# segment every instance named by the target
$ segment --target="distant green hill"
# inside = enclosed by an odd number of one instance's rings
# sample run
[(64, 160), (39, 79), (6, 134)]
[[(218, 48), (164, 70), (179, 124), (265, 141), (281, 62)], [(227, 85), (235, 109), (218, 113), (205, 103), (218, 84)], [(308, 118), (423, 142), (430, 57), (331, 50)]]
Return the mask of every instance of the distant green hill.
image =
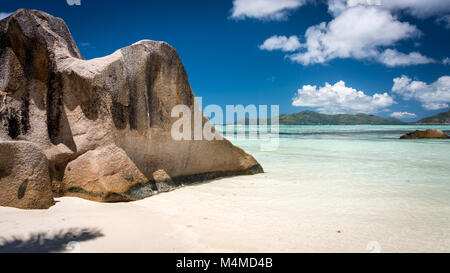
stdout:
[(312, 111), (303, 111), (303, 112), (292, 114), (284, 114), (280, 116), (280, 124), (283, 125), (401, 125), (406, 123), (398, 119), (392, 118), (383, 118), (378, 116), (362, 114), (350, 115), (351, 114), (328, 115), (319, 113)]
[[(280, 115), (279, 120), (279, 125), (401, 125), (408, 124), (398, 119), (392, 118), (383, 118), (378, 116), (362, 114), (352, 115), (348, 114), (330, 115), (323, 114), (312, 111), (301, 111), (303, 112), (292, 114), (284, 114)], [(248, 124), (249, 118), (245, 119), (245, 123)], [(236, 123), (243, 124), (243, 120)], [(268, 124), (270, 124), (270, 120), (268, 120)]]
[(415, 124), (450, 124), (450, 110), (446, 112), (445, 112), (429, 117), (422, 119), (416, 122)]

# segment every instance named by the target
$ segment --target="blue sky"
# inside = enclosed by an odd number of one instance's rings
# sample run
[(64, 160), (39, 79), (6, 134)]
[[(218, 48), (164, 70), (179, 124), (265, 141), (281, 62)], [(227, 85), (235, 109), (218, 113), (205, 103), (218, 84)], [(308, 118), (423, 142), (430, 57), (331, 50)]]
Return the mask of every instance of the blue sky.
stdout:
[(83, 55), (87, 59), (108, 55), (118, 49), (143, 39), (160, 40), (168, 42), (177, 49), (187, 70), (192, 88), (197, 96), (203, 97), (203, 104), (217, 104), (223, 106), (227, 104), (280, 104), (280, 113), (291, 113), (309, 109), (327, 113), (353, 113), (364, 112), (387, 117), (393, 115), (408, 120), (412, 120), (448, 110), (450, 102), (450, 65), (449, 61), (450, 53), (450, 0), (270, 0), (188, 1), (184, 0), (150, 1), (107, 1), (81, 0), (81, 6), (69, 6), (65, 0), (49, 1), (29, 1), (18, 0), (1, 3), (0, 17), (21, 8), (39, 9), (64, 19), (69, 27)]

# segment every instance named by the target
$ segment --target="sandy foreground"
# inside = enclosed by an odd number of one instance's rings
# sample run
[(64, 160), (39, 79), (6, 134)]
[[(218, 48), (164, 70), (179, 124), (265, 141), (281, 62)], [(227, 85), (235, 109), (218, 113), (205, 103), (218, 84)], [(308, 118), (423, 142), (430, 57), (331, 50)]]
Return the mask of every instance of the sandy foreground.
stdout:
[[(187, 187), (136, 202), (107, 204), (66, 197), (57, 199), (57, 204), (48, 210), (27, 211), (10, 208), (0, 208), (0, 237), (4, 238), (0, 245), (0, 251), (95, 252), (394, 252), (449, 251), (448, 239), (448, 234), (431, 233), (420, 228), (408, 228), (408, 216), (403, 220), (395, 214), (373, 220), (357, 215), (362, 202), (350, 198), (333, 200), (330, 191), (321, 191), (317, 188), (299, 184), (295, 191), (284, 188), (282, 183), (272, 179), (268, 173), (259, 175), (222, 179), (211, 182)], [(284, 196), (280, 196), (279, 192), (285, 192)]]

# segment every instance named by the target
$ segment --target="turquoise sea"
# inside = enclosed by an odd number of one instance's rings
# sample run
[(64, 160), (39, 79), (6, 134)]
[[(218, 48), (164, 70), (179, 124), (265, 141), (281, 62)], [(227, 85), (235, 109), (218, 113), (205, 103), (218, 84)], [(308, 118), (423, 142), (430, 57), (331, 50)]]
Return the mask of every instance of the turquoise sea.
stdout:
[[(251, 138), (231, 139), (231, 141), (253, 155), (266, 170), (265, 179), (259, 186), (272, 193), (270, 198), (274, 202), (285, 202), (286, 208), (290, 208), (294, 214), (299, 210), (299, 206), (311, 206), (308, 210), (323, 214), (330, 213), (329, 217), (353, 230), (368, 241), (378, 233), (380, 238), (372, 238), (377, 242), (382, 242), (385, 249), (391, 251), (450, 251), (450, 140), (399, 140), (400, 135), (419, 129), (436, 128), (450, 134), (450, 126), (363, 126), (280, 126), (279, 147), (273, 151), (260, 151), (262, 138)], [(248, 127), (240, 126), (237, 131), (258, 131), (257, 127)], [(223, 127), (217, 129), (224, 131)]]

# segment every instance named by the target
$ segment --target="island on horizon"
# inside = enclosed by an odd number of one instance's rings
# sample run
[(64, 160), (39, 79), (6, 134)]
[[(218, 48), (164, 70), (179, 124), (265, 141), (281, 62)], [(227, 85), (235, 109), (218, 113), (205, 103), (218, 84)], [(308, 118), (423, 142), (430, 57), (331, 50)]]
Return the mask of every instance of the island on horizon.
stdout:
[[(409, 125), (450, 125), (450, 110), (430, 117), (424, 118), (414, 122), (406, 122), (396, 118), (385, 118), (375, 115), (371, 115), (362, 113), (358, 114), (343, 114), (329, 115), (309, 110), (305, 110), (298, 113), (290, 114), (283, 114), (279, 116), (279, 125)], [(248, 118), (244, 118), (235, 123), (238, 125), (259, 124), (260, 120), (252, 120)], [(269, 119), (265, 119), (264, 124), (270, 125), (272, 121)]]

